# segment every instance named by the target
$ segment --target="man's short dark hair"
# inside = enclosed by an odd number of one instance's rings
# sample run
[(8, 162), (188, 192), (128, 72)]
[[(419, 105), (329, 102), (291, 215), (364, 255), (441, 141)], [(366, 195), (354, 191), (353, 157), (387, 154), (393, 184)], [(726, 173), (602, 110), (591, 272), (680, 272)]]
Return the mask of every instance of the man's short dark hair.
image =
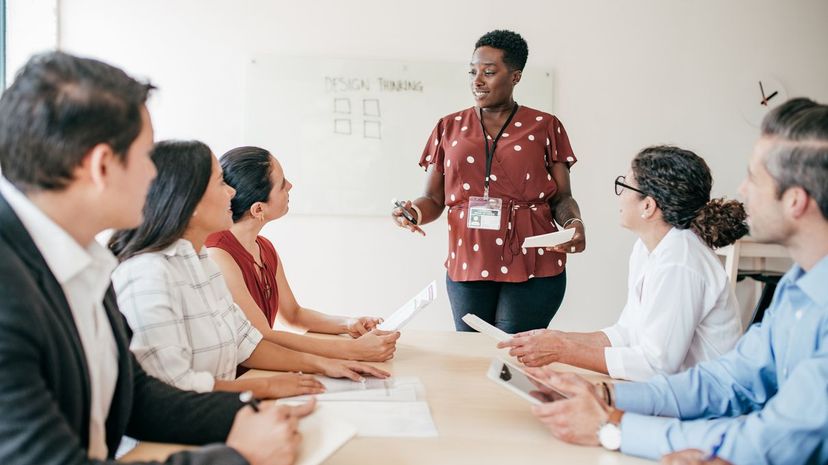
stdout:
[(475, 44), (475, 49), (486, 46), (502, 50), (504, 63), (512, 70), (523, 70), (527, 61), (528, 55), (528, 46), (526, 41), (517, 33), (507, 30), (494, 30), (483, 35)]
[(142, 129), (141, 110), (154, 86), (133, 79), (120, 69), (96, 60), (77, 57), (61, 52), (50, 52), (32, 57), (17, 75), (14, 81), (0, 99), (0, 167), (4, 176), (22, 191), (41, 190), (62, 190), (73, 180), (73, 171), (93, 147), (102, 143), (110, 145), (119, 159), (126, 163), (126, 152)]
[(823, 105), (806, 98), (795, 98), (784, 103), (767, 114), (762, 123), (762, 135), (776, 140), (775, 146), (768, 155), (765, 161), (766, 168), (778, 185), (778, 194), (780, 198), (785, 191), (792, 187), (798, 186), (805, 190), (818, 204), (824, 218), (828, 219), (828, 105)]

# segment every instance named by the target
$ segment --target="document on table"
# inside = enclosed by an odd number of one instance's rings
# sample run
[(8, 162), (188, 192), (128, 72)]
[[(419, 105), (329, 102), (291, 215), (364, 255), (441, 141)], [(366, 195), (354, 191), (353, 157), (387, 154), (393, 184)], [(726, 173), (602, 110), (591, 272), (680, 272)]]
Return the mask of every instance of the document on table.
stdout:
[(402, 402), (368, 402), (357, 401), (353, 402), (322, 402), (326, 411), (339, 418), (353, 424), (357, 430), (357, 436), (362, 437), (437, 437), (438, 433), (432, 419), (428, 405), (426, 401)]
[(302, 435), (302, 441), (295, 465), (318, 465), (331, 455), (349, 440), (357, 434), (357, 428), (352, 424), (342, 420), (325, 406), (319, 404), (315, 412), (300, 421), (298, 429)]
[(541, 247), (553, 247), (570, 241), (574, 235), (576, 229), (564, 229), (554, 232), (540, 235), (532, 236), (525, 238), (522, 247), (524, 248)]
[[(328, 393), (314, 396), (319, 402), (319, 409), (328, 416), (337, 418), (354, 426), (359, 437), (433, 437), (438, 436), (425, 396), (425, 388), (418, 377), (396, 377), (385, 381), (385, 387), (370, 389), (357, 389)], [(311, 396), (298, 396), (278, 400), (277, 403), (298, 404)], [(328, 381), (322, 377), (322, 383), (328, 385)], [(363, 383), (353, 383), (359, 385)]]
[(312, 396), (296, 396), (283, 399), (290, 401), (299, 401), (306, 400), (312, 397), (316, 397), (318, 401), (367, 401), (390, 402), (409, 402), (425, 399), (425, 389), (418, 377), (394, 377), (383, 380), (375, 378), (367, 378), (365, 384), (348, 380), (335, 379), (324, 377), (317, 377), (327, 389), (325, 393)]
[(432, 281), (429, 285), (404, 305), (383, 321), (377, 328), (384, 331), (395, 331), (400, 329), (418, 312), (434, 301), (436, 297), (436, 282)]

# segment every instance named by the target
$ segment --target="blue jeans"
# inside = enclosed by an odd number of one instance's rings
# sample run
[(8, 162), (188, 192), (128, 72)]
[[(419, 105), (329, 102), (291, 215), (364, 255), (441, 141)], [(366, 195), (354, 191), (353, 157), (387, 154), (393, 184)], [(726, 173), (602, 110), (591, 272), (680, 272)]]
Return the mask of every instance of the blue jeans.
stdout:
[(469, 312), (489, 323), (510, 334), (547, 327), (559, 308), (564, 296), (566, 285), (566, 274), (565, 270), (560, 274), (552, 277), (532, 278), (525, 282), (517, 283), (485, 281), (454, 282), (446, 275), (446, 286), (457, 331), (475, 331), (460, 319)]

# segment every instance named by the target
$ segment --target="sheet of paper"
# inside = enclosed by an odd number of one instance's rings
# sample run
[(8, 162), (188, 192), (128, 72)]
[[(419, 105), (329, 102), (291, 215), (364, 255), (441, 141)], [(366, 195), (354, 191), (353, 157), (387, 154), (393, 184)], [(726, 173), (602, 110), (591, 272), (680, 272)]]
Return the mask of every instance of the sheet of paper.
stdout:
[(499, 342), (505, 341), (511, 339), (513, 336), (484, 321), (477, 316), (469, 313), (463, 316), (462, 320), (471, 327), (479, 332), (487, 335), (495, 339)]
[(413, 298), (378, 325), (378, 329), (385, 331), (395, 331), (400, 329), (418, 312), (433, 302), (436, 297), (436, 282), (432, 281), (429, 285)]
[(526, 237), (522, 246), (523, 248), (542, 247), (553, 247), (570, 241), (574, 235), (576, 229), (565, 229), (542, 235)]
[(433, 422), (427, 402), (423, 401), (413, 402), (322, 402), (326, 412), (356, 426), (358, 437), (435, 437), (439, 435)]
[[(397, 377), (386, 380), (376, 380), (385, 382), (383, 386), (372, 388), (364, 388), (353, 386), (357, 389), (341, 390), (329, 389), (326, 393), (313, 396), (319, 401), (371, 401), (394, 402), (411, 402), (425, 399), (425, 391), (424, 386), (418, 377)], [(299, 401), (306, 400), (312, 397), (303, 395), (282, 399), (286, 401)], [(323, 384), (328, 385), (327, 379), (319, 377)], [(361, 383), (350, 382), (360, 386)]]
[(343, 420), (336, 414), (323, 405), (318, 405), (316, 411), (299, 422), (299, 430), (302, 435), (302, 441), (295, 465), (317, 465), (321, 463), (348, 441), (357, 434), (357, 429), (354, 425)]

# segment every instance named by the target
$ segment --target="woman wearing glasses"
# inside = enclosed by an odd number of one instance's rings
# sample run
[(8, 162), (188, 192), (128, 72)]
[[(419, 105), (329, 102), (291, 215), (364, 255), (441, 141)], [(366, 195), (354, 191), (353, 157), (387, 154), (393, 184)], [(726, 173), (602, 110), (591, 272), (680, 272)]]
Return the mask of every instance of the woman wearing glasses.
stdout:
[(511, 340), (498, 344), (499, 348), (510, 347), (510, 353), (526, 365), (535, 367), (560, 362), (608, 374), (614, 378), (645, 380), (657, 374), (669, 374), (684, 370), (702, 361), (717, 357), (732, 348), (742, 332), (737, 302), (722, 265), (712, 249), (728, 245), (747, 233), (746, 215), (741, 202), (710, 198), (712, 179), (707, 163), (692, 152), (671, 146), (657, 146), (644, 149), (633, 159), (630, 172), (615, 179), (615, 193), (619, 196), (621, 225), (639, 235), (630, 257), (627, 300), (617, 324), (600, 331), (585, 333), (538, 330), (517, 334)]

